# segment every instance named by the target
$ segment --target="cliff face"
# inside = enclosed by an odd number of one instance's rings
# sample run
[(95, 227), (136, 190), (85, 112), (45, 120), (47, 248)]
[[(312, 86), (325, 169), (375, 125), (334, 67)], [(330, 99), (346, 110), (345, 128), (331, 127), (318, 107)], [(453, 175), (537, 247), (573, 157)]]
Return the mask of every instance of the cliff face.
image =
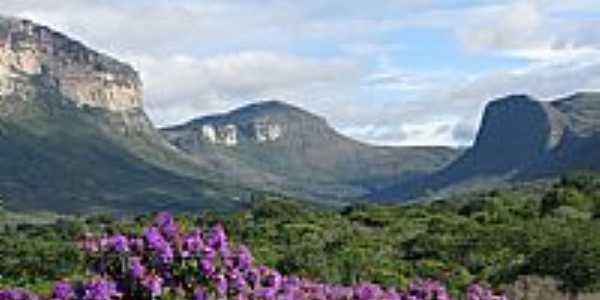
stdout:
[(237, 188), (226, 188), (206, 180), (206, 172), (191, 159), (170, 145), (153, 126), (142, 107), (142, 86), (137, 72), (128, 65), (88, 48), (84, 45), (46, 27), (24, 20), (0, 17), (0, 198), (5, 199), (7, 207), (18, 209), (40, 209), (67, 212), (113, 211), (117, 213), (170, 209), (186, 211), (210, 207), (219, 208), (236, 207), (236, 203), (227, 200), (243, 197), (243, 191)]
[(445, 171), (444, 177), (455, 179), (472, 176), (476, 173), (481, 174), (496, 174), (512, 172), (523, 168), (539, 159), (557, 147), (561, 142), (566, 130), (566, 122), (565, 117), (547, 103), (540, 102), (523, 95), (505, 97), (492, 102), (486, 107), (480, 129), (473, 147), (447, 169)]
[(445, 186), (459, 182), (490, 177), (495, 177), (507, 180), (524, 180), (558, 175), (577, 170), (600, 170), (600, 165), (597, 161), (599, 157), (597, 149), (600, 126), (600, 94), (588, 93), (579, 93), (572, 96), (548, 102), (538, 101), (526, 96), (511, 96), (491, 102), (486, 108), (478, 135), (473, 147), (446, 169), (437, 174), (435, 182), (440, 186)]
[[(0, 97), (21, 96), (28, 99), (27, 94), (36, 93), (35, 89), (45, 88), (54, 89), (75, 105), (79, 107), (87, 107), (98, 108), (113, 112), (122, 112), (142, 108), (142, 85), (138, 75), (130, 66), (85, 47), (84, 45), (46, 27), (35, 24), (30, 21), (10, 18), (0, 18)], [(31, 80), (36, 80), (36, 86), (32, 87)], [(3, 113), (8, 114), (6, 108)]]
[(428, 190), (432, 191), (448, 189), (477, 187), (481, 185), (488, 186), (508, 181), (519, 181), (556, 176), (575, 171), (600, 171), (600, 93), (578, 93), (568, 97), (548, 102), (539, 101), (524, 95), (513, 95), (490, 102), (486, 107), (474, 145), (449, 166), (438, 172), (421, 180), (396, 186), (372, 197), (378, 199), (403, 199), (422, 195)]

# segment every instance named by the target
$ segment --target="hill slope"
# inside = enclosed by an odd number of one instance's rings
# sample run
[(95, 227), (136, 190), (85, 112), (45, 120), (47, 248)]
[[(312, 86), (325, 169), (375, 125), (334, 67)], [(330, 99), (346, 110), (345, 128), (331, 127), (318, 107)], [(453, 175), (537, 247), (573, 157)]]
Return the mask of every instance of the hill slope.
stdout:
[(303, 197), (330, 198), (358, 197), (396, 182), (422, 176), (442, 167), (457, 155), (457, 151), (443, 147), (377, 147), (361, 143), (339, 134), (322, 118), (299, 108), (277, 101), (265, 101), (243, 107), (222, 115), (209, 116), (193, 120), (185, 124), (161, 130), (166, 137), (176, 146), (206, 164), (212, 165), (224, 171), (233, 178), (239, 178), (248, 183), (264, 182)]

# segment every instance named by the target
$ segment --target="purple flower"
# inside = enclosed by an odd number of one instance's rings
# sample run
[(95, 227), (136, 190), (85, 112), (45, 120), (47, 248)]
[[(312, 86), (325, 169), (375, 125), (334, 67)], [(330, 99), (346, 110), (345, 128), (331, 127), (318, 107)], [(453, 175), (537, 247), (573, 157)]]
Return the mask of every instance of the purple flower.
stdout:
[(261, 286), (260, 281), (261, 281), (261, 277), (259, 269), (253, 268), (248, 271), (247, 279), (248, 277), (248, 283), (255, 289)]
[(85, 290), (85, 294), (84, 299), (89, 300), (109, 300), (115, 296), (119, 296), (119, 292), (118, 294), (115, 283), (102, 279), (96, 279), (87, 284)]
[(382, 291), (381, 291), (380, 287), (372, 284), (363, 284), (358, 286), (354, 288), (354, 293), (357, 298), (361, 300), (372, 300), (377, 299), (380, 295)]
[(155, 219), (155, 223), (167, 239), (173, 241), (179, 234), (179, 227), (172, 216), (172, 215), (167, 212), (160, 212)]
[(71, 284), (65, 281), (61, 281), (57, 283), (56, 284), (53, 293), (53, 298), (63, 300), (70, 299), (74, 296), (74, 292), (73, 288)]
[(121, 253), (128, 252), (129, 250), (129, 242), (127, 238), (123, 235), (116, 235), (112, 237), (111, 237), (109, 242), (112, 249), (117, 252)]
[(200, 288), (197, 288), (194, 294), (194, 300), (207, 300), (208, 298), (207, 294), (204, 289)]
[(133, 250), (140, 253), (144, 251), (144, 240), (141, 238), (133, 238), (135, 239), (131, 239), (130, 243)]
[(216, 250), (220, 250), (223, 247), (227, 246), (227, 237), (224, 230), (223, 226), (219, 224), (214, 227), (211, 232), (208, 243), (210, 247)]
[(25, 291), (19, 290), (5, 290), (7, 291), (0, 290), (0, 300), (36, 300), (40, 298), (35, 295), (31, 294)]
[(164, 224), (170, 223), (174, 223), (174, 219), (170, 213), (168, 212), (162, 212), (158, 213), (154, 220), (155, 224), (160, 227), (161, 226)]
[(246, 289), (248, 285), (242, 273), (237, 269), (233, 269), (229, 274), (229, 277), (232, 287), (238, 290), (238, 291), (242, 291)]
[(257, 296), (259, 299), (268, 300), (275, 300), (277, 295), (277, 290), (273, 288), (261, 288), (256, 292)]
[(204, 245), (204, 243), (201, 232), (197, 230), (191, 234), (186, 237), (184, 242), (185, 248), (186, 250), (190, 252), (190, 254), (195, 254), (199, 252), (203, 249)]
[(220, 295), (218, 296), (224, 297), (227, 295), (228, 287), (228, 283), (224, 275), (223, 274), (219, 274), (215, 276), (214, 281), (216, 287), (217, 293)]
[(165, 247), (160, 250), (159, 251), (159, 256), (161, 260), (164, 264), (169, 264), (173, 263), (174, 257), (173, 249), (172, 249), (170, 245), (167, 244)]
[(253, 258), (251, 253), (249, 249), (244, 245), (240, 245), (242, 246), (239, 246), (238, 255), (238, 268), (243, 269), (241, 270), (246, 270), (250, 268), (253, 262)]
[(156, 275), (152, 274), (147, 276), (143, 279), (142, 284), (149, 292), (152, 298), (159, 297), (162, 293), (163, 283), (163, 279)]
[(149, 227), (151, 228), (147, 228), (144, 232), (144, 236), (149, 245), (152, 249), (157, 250), (162, 249), (167, 243), (162, 235), (158, 229), (159, 228), (153, 227)]
[(141, 261), (141, 257), (131, 257), (129, 260), (129, 266), (130, 274), (136, 279), (140, 279), (144, 276), (145, 272), (146, 271), (144, 266)]

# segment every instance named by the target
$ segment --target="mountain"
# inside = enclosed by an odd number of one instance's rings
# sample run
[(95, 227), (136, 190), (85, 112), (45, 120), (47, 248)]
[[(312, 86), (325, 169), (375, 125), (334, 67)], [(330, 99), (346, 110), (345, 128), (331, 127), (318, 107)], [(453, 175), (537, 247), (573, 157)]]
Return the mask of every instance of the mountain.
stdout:
[(284, 194), (322, 203), (340, 204), (395, 183), (424, 176), (444, 166), (457, 156), (457, 151), (448, 148), (376, 147), (357, 142), (336, 132), (321, 118), (299, 108), (276, 101), (259, 102), (225, 114), (206, 117), (160, 131), (155, 128), (143, 110), (142, 83), (137, 72), (130, 66), (51, 29), (23, 19), (0, 17), (0, 205), (15, 210), (48, 210), (72, 213), (101, 212), (133, 213), (164, 209), (189, 211), (210, 208), (228, 210), (239, 208), (257, 190)]
[(67, 212), (131, 211), (136, 212), (164, 209), (199, 209), (209, 207), (227, 209), (238, 205), (235, 200), (247, 193), (243, 189), (215, 184), (204, 176), (197, 164), (169, 144), (153, 126), (144, 112), (142, 102), (142, 84), (136, 71), (128, 65), (90, 49), (80, 43), (46, 27), (24, 20), (0, 17), (0, 201), (9, 208), (51, 210)]
[(496, 100), (488, 104), (484, 112), (482, 122), (473, 146), (446, 168), (427, 177), (397, 185), (372, 196), (377, 199), (404, 199), (416, 197), (432, 191), (453, 190), (507, 182), (516, 182), (553, 177), (575, 171), (600, 171), (600, 93), (577, 93), (567, 97), (547, 102), (538, 101), (526, 95), (513, 95)]
[(298, 107), (275, 100), (254, 103), (226, 113), (198, 118), (177, 126), (156, 130), (143, 109), (143, 88), (137, 72), (129, 65), (92, 49), (58, 32), (26, 20), (0, 17), (0, 205), (11, 209), (71, 212), (103, 212), (132, 213), (164, 209), (189, 211), (209, 208), (228, 210), (239, 208), (257, 191), (281, 194), (320, 203), (345, 204), (359, 199), (384, 200), (411, 199), (434, 193), (553, 177), (572, 171), (587, 170), (600, 171), (600, 93), (579, 93), (553, 101), (539, 101), (526, 95), (513, 95), (490, 102), (487, 106), (474, 145), (465, 151), (442, 147), (389, 147), (368, 145), (344, 136), (331, 127), (325, 119)]
[(243, 182), (250, 185), (263, 185), (301, 197), (323, 199), (358, 198), (368, 193), (388, 186), (394, 183), (424, 176), (444, 166), (457, 156), (457, 151), (449, 148), (441, 147), (379, 147), (365, 144), (349, 138), (337, 132), (322, 118), (297, 107), (278, 101), (264, 101), (239, 108), (227, 113), (199, 118), (178, 126), (165, 128), (161, 131), (171, 143), (204, 164), (225, 171), (230, 178), (239, 178)]

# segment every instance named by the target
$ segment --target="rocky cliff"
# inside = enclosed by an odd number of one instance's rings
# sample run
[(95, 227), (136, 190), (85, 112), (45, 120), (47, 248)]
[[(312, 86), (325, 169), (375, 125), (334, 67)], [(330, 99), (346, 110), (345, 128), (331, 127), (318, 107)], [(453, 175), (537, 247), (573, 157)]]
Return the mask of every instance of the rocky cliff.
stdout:
[(55, 88), (70, 101), (78, 107), (86, 106), (103, 109), (114, 112), (119, 112), (142, 108), (142, 85), (138, 75), (130, 66), (107, 56), (91, 50), (80, 43), (46, 27), (38, 25), (27, 20), (7, 18), (0, 18), (0, 95), (4, 96), (12, 94), (27, 93), (29, 87), (23, 83), (33, 79), (42, 80), (50, 88)]
[(446, 168), (422, 179), (398, 185), (373, 196), (380, 199), (404, 199), (422, 195), (429, 191), (436, 191), (448, 189), (459, 189), (493, 185), (504, 182), (519, 181), (551, 177), (575, 171), (600, 171), (600, 93), (578, 93), (573, 95), (553, 101), (539, 101), (525, 95), (514, 95), (495, 100), (488, 104), (482, 118), (482, 122), (473, 146)]
[(6, 205), (15, 209), (40, 209), (67, 212), (98, 212), (106, 209), (118, 213), (164, 209), (230, 208), (238, 205), (230, 199), (240, 199), (240, 188), (226, 188), (225, 181), (214, 185), (210, 173), (168, 143), (153, 126), (142, 107), (142, 85), (137, 72), (127, 64), (95, 51), (62, 34), (27, 20), (0, 17), (0, 198), (6, 199)]

